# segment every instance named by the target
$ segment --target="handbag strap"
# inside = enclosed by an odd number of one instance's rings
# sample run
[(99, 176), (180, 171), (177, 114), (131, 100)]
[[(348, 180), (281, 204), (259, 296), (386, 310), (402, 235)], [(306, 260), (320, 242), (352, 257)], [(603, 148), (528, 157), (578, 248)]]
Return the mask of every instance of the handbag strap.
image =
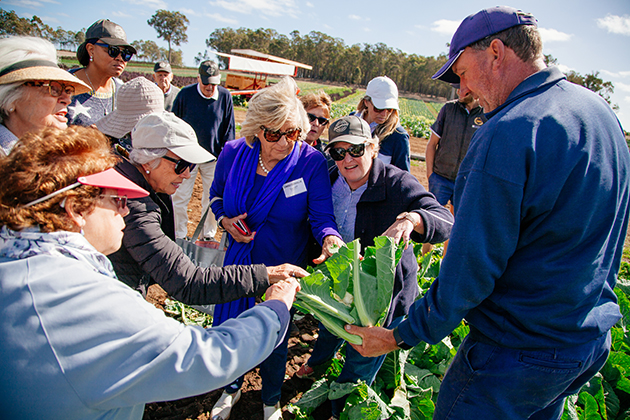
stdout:
[[(193, 243), (198, 240), (201, 233), (209, 212), (210, 210), (210, 206), (209, 204), (201, 218), (195, 230), (191, 239)], [(224, 231), (221, 238), (220, 245), (220, 249), (225, 249), (227, 238), (226, 232)]]

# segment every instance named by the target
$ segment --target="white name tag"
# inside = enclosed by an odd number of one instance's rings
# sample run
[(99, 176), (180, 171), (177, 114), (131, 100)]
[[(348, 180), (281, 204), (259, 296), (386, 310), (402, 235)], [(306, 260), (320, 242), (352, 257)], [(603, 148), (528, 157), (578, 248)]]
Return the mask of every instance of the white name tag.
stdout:
[(307, 191), (303, 178), (298, 179), (294, 180), (283, 185), (283, 188), (286, 198), (289, 198)]

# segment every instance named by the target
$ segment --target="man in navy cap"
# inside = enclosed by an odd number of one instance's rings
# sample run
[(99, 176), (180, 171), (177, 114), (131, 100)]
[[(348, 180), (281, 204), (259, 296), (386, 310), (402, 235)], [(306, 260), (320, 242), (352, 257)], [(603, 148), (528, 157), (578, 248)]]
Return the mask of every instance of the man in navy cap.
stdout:
[(461, 94), (473, 93), (487, 113), (488, 121), (475, 133), (456, 179), (454, 201), (456, 213), (449, 246), (440, 274), (424, 297), (413, 305), (406, 320), (393, 330), (347, 326), (348, 331), (363, 336), (363, 346), (352, 346), (365, 356), (373, 356), (424, 342), (438, 343), (465, 319), (470, 328), (442, 382), (433, 419), (560, 419), (566, 397), (575, 393), (604, 366), (610, 347), (610, 329), (621, 317), (614, 290), (628, 224), (630, 156), (620, 124), (610, 107), (596, 94), (566, 81), (559, 69), (545, 67), (536, 19), (531, 15), (509, 7), (495, 7), (465, 18), (452, 38), (448, 62), (432, 77), (460, 85)]

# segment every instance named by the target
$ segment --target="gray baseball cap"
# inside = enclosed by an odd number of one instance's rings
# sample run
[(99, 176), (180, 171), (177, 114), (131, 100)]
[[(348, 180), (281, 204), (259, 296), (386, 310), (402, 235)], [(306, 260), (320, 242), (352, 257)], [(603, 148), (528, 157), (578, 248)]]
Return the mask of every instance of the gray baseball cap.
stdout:
[(199, 74), (202, 83), (206, 85), (211, 84), (217, 85), (221, 83), (221, 77), (217, 63), (211, 60), (206, 60), (201, 63), (199, 67)]
[(328, 131), (329, 138), (329, 142), (326, 148), (330, 148), (335, 142), (346, 142), (352, 144), (362, 144), (372, 139), (371, 129), (368, 123), (364, 119), (354, 115), (349, 115), (351, 116), (342, 117), (331, 124)]
[(166, 148), (188, 162), (197, 164), (209, 162), (216, 160), (214, 156), (198, 144), (196, 134), (191, 126), (171, 112), (165, 111), (161, 113), (149, 114), (138, 121), (131, 134), (133, 148), (143, 148), (147, 149)]

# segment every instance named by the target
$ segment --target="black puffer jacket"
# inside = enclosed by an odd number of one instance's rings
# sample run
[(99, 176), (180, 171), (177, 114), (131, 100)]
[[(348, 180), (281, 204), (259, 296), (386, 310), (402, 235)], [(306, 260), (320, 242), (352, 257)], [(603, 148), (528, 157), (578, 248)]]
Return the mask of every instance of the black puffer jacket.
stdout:
[(174, 219), (170, 195), (155, 192), (135, 166), (124, 158), (116, 167), (117, 171), (149, 192), (149, 197), (128, 200), (129, 214), (124, 218), (126, 223), (122, 246), (117, 252), (109, 255), (119, 279), (131, 287), (145, 294), (149, 284), (157, 283), (173, 298), (186, 304), (201, 305), (224, 303), (244, 297), (250, 297), (263, 294), (269, 285), (266, 267), (261, 264), (246, 266), (235, 266), (202, 268), (195, 265), (175, 242)]

